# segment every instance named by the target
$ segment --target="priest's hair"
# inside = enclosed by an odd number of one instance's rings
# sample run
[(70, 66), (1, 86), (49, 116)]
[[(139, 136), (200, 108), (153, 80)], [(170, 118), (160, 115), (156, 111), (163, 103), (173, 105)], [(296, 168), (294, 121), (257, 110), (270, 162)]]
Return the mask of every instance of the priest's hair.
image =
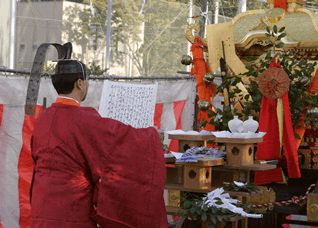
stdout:
[(76, 60), (66, 59), (64, 60), (60, 60), (56, 66), (55, 73), (52, 77), (52, 83), (58, 94), (70, 94), (73, 90), (75, 86), (76, 81), (80, 79), (84, 80), (88, 77), (86, 68), (85, 64)]
[(83, 78), (83, 74), (79, 73), (75, 74), (56, 74), (52, 76), (52, 82), (54, 87), (58, 94), (70, 94), (73, 90), (75, 86), (76, 81), (80, 79), (84, 80)]

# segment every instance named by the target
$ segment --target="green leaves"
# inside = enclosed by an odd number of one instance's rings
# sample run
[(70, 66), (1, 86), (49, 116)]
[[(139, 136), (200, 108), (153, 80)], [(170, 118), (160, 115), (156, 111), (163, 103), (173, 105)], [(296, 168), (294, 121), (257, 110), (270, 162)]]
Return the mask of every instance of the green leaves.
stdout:
[(279, 33), (281, 33), (285, 30), (285, 26), (283, 26), (279, 31)]
[(213, 224), (216, 224), (217, 223), (216, 216), (212, 215), (209, 215), (210, 218)]
[(203, 121), (199, 123), (199, 128), (205, 127), (207, 123), (207, 120)]
[(209, 118), (214, 117), (218, 114), (211, 110), (208, 110), (208, 116)]
[(215, 214), (217, 213), (218, 209), (216, 207), (212, 207), (212, 213)]
[(273, 29), (274, 33), (277, 34), (277, 26), (275, 25), (274, 24)]
[(203, 210), (205, 213), (208, 209), (207, 204), (204, 204), (203, 206)]
[(224, 187), (224, 190), (234, 191), (247, 192), (251, 193), (255, 192), (259, 192), (259, 190), (254, 183), (247, 183), (246, 185), (242, 186), (238, 186), (234, 183), (230, 183)]
[(273, 44), (272, 40), (270, 39), (266, 39), (266, 42), (272, 44)]
[(216, 216), (219, 221), (222, 222), (223, 222), (223, 217), (218, 215), (219, 216)]
[(276, 45), (277, 48), (281, 48), (284, 47), (284, 43), (281, 42)]
[(257, 212), (253, 207), (253, 206), (249, 204), (242, 203), (237, 205), (239, 206), (237, 207), (240, 207), (246, 210), (248, 213), (252, 214), (256, 214)]
[[(223, 223), (225, 223), (229, 218), (238, 215), (228, 210), (222, 208), (212, 207), (208, 207), (207, 200), (203, 200), (203, 198), (200, 198), (198, 195), (189, 193), (185, 193), (184, 197), (180, 197), (180, 206), (181, 210), (179, 210), (176, 214), (177, 216), (181, 216), (185, 217), (188, 216), (194, 218), (199, 218), (204, 222), (208, 220), (208, 218), (210, 218), (212, 223), (215, 224), (219, 221)], [(216, 198), (217, 200), (221, 202), (221, 198)], [(242, 206), (246, 207), (245, 205)]]
[(252, 62), (256, 60), (257, 58), (254, 56), (246, 56), (245, 58), (248, 62)]
[(286, 33), (282, 33), (278, 36), (278, 40), (282, 40), (280, 39), (286, 36)]
[(89, 64), (87, 66), (87, 74), (89, 75), (93, 75), (100, 76), (104, 74), (108, 69), (101, 69), (100, 66), (95, 63), (95, 61), (91, 61), (93, 62), (89, 62)]
[[(282, 42), (277, 43), (284, 37), (286, 36), (286, 33), (283, 33), (284, 29), (285, 31), (285, 27), (282, 27), (278, 32), (278, 29), (276, 25), (275, 26), (274, 24), (272, 32), (268, 26), (266, 26), (266, 31), (265, 36), (269, 38), (265, 41), (273, 45), (274, 51), (275, 53), (275, 48), (282, 48), (284, 47), (284, 43)], [(268, 59), (271, 57), (267, 56), (266, 55), (266, 59)], [(264, 67), (264, 65), (261, 66)]]
[(159, 135), (162, 145), (163, 149), (163, 151), (168, 152), (168, 147), (165, 143), (164, 145), (164, 136), (160, 134)]
[(189, 207), (191, 205), (190, 201), (186, 200), (185, 199), (184, 205), (185, 207)]
[(204, 223), (207, 219), (207, 217), (206, 213), (202, 213), (201, 218), (201, 219)]
[(267, 52), (265, 59), (269, 59), (271, 56), (271, 52), (269, 52), (271, 51)]
[(295, 138), (299, 139), (300, 140), (301, 139), (299, 135), (299, 133), (298, 135), (295, 131), (294, 134)]

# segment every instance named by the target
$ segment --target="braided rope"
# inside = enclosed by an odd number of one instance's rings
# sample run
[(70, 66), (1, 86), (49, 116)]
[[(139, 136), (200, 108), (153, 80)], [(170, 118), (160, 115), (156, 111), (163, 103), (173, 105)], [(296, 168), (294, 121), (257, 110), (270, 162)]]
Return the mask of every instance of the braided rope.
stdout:
[(289, 205), (293, 204), (297, 204), (303, 201), (304, 200), (306, 200), (307, 196), (309, 193), (311, 189), (311, 188), (316, 186), (316, 184), (311, 184), (313, 185), (310, 185), (306, 192), (305, 196), (300, 199), (301, 198), (295, 197), (297, 196), (292, 197), (292, 199), (287, 201), (283, 201), (272, 203), (263, 204), (253, 205), (254, 208), (260, 208), (273, 207)]
[(198, 218), (186, 217), (188, 220), (198, 220)]

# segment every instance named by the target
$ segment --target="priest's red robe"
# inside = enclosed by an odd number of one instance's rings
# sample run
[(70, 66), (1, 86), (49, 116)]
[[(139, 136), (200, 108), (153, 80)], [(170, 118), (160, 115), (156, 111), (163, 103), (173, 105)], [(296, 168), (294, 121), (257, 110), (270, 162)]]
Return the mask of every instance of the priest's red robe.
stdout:
[[(75, 101), (58, 98), (56, 103), (41, 112), (35, 126), (31, 141), (31, 146), (34, 169), (34, 175), (30, 192), (31, 202), (31, 228), (76, 228), (95, 228), (97, 223), (102, 227), (114, 227), (118, 228), (135, 227), (146, 227), (159, 228), (168, 227), (163, 195), (166, 176), (166, 171), (164, 157), (160, 139), (157, 131), (153, 128), (136, 129), (115, 120), (101, 117), (95, 109), (86, 107), (79, 107)], [(97, 205), (97, 209), (93, 207), (93, 194)]]

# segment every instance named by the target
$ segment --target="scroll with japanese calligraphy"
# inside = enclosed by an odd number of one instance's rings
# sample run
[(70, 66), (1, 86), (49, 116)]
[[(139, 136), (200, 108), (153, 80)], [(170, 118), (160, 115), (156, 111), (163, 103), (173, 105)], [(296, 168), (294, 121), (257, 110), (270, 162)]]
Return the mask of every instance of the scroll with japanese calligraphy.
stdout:
[(103, 117), (111, 118), (132, 126), (136, 128), (145, 128), (154, 125), (154, 114), (156, 102), (157, 90), (158, 84), (146, 85), (115, 82), (108, 81), (104, 81), (102, 93), (99, 110), (100, 115)]

